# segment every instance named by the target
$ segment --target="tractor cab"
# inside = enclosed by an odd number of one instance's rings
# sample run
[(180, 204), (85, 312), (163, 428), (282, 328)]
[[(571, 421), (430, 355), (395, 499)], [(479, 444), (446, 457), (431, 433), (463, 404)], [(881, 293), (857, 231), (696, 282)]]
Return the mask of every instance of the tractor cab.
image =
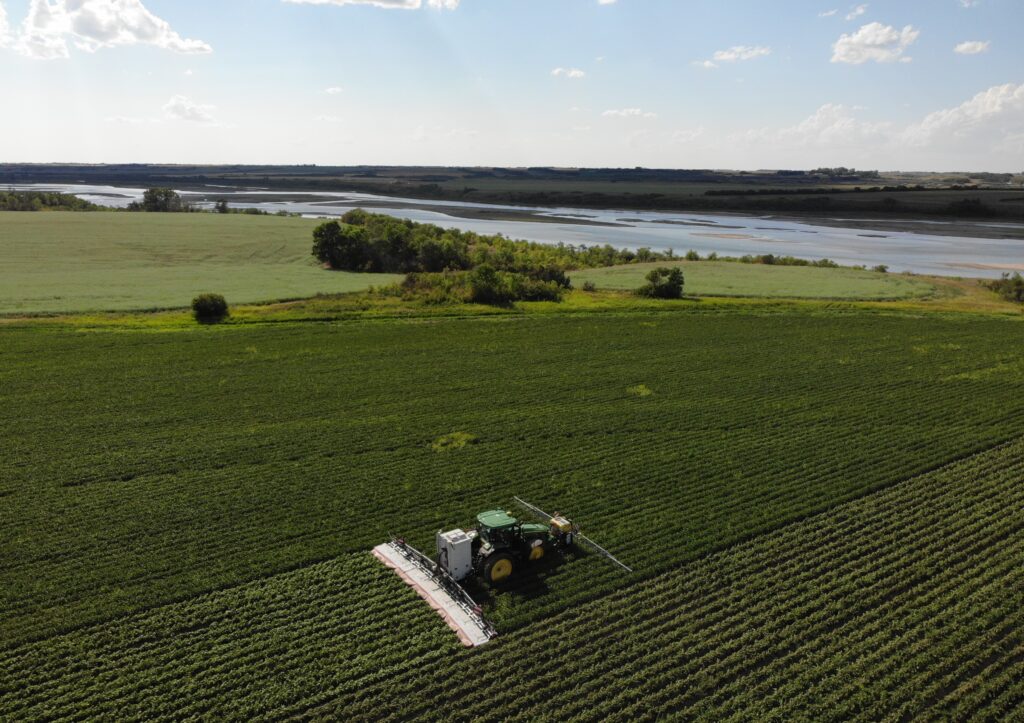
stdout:
[(533, 523), (523, 523), (504, 510), (493, 510), (481, 513), (477, 516), (475, 561), (475, 567), (482, 578), (488, 582), (495, 583), (502, 582), (511, 575), (514, 569), (523, 563), (540, 561), (552, 545), (551, 530), (548, 525)]

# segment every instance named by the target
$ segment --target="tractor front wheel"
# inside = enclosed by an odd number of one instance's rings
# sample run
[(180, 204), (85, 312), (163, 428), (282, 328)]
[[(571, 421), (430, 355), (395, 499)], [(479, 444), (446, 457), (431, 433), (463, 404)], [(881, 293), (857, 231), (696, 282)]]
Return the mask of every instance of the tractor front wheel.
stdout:
[(488, 557), (484, 565), (484, 578), (488, 583), (497, 584), (504, 582), (512, 575), (515, 566), (513, 556), (507, 553), (498, 553)]

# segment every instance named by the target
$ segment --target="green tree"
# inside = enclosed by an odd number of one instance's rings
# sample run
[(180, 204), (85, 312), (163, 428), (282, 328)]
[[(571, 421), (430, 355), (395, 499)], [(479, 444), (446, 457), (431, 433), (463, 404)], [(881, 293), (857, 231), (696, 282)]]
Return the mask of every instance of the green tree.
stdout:
[(167, 188), (150, 188), (145, 191), (141, 202), (134, 202), (129, 205), (128, 210), (148, 212), (179, 212), (188, 211), (189, 207), (173, 189)]
[(364, 227), (358, 226), (343, 225), (337, 221), (331, 221), (320, 225), (314, 231), (314, 242), (311, 254), (334, 270), (361, 271), (369, 270), (372, 260), (372, 256), (367, 239), (367, 233)]
[(648, 283), (639, 289), (637, 293), (642, 296), (653, 298), (672, 299), (682, 298), (684, 285), (684, 278), (682, 270), (678, 267), (660, 267), (650, 271), (646, 277)]

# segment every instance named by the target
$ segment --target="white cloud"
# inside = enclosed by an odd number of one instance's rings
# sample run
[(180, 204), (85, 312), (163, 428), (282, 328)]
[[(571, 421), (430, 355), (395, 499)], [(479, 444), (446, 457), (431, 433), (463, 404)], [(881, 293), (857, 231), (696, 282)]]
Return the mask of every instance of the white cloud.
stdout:
[(838, 12), (837, 8), (832, 10), (820, 12), (817, 16), (821, 18), (831, 17), (835, 16)]
[(165, 113), (170, 119), (209, 124), (215, 123), (211, 112), (214, 106), (198, 104), (186, 96), (176, 95), (169, 100), (163, 107)]
[(338, 86), (333, 86), (325, 89), (324, 93), (328, 95), (338, 95), (343, 92), (343, 88)]
[(682, 144), (691, 143), (704, 135), (705, 130), (702, 126), (697, 128), (676, 131), (673, 135), (671, 139), (673, 143)]
[(0, 1), (0, 47), (5, 47), (11, 42), (9, 21), (2, 1)]
[(618, 109), (606, 110), (601, 114), (605, 117), (640, 118), (652, 119), (658, 117), (656, 113), (651, 112), (647, 112), (640, 108), (626, 108), (622, 109)]
[(965, 55), (971, 55), (980, 54), (988, 51), (991, 45), (990, 41), (966, 41), (955, 45), (954, 52)]
[(18, 51), (29, 57), (44, 59), (69, 58), (69, 41), (78, 49), (89, 52), (122, 45), (146, 44), (181, 53), (212, 53), (211, 47), (203, 41), (182, 38), (167, 22), (148, 11), (140, 0), (35, 0), (31, 0), (28, 14), (21, 27), (15, 46)]
[(614, 4), (618, 1), (616, 0), (598, 0), (598, 4), (601, 5), (609, 5)]
[(981, 144), (1002, 143), (1024, 132), (1024, 85), (1006, 84), (993, 87), (976, 95), (955, 108), (942, 110), (931, 113), (920, 122), (909, 127), (903, 136), (907, 143), (917, 146), (948, 144)]
[(719, 66), (711, 60), (704, 60), (702, 61), (693, 61), (692, 65), (708, 70), (717, 68)]
[(713, 55), (713, 60), (723, 62), (732, 62), (743, 61), (766, 56), (771, 54), (771, 48), (762, 46), (734, 46), (725, 50), (716, 51)]
[(978, 6), (982, 0), (960, 0), (960, 3), (963, 8), (972, 8)]
[(551, 75), (557, 77), (564, 77), (570, 79), (581, 79), (587, 75), (583, 70), (575, 68), (565, 68), (559, 67), (551, 70)]
[(407, 9), (412, 10), (419, 9), (425, 5), (431, 8), (439, 9), (454, 10), (458, 7), (460, 0), (426, 0), (425, 4), (423, 0), (283, 0), (284, 2), (294, 4), (333, 5), (341, 6), (348, 5), (367, 5), (390, 9)]
[(859, 4), (861, 5), (854, 6), (851, 10), (845, 17), (845, 21), (851, 21), (865, 14), (868, 8), (868, 4)]
[(876, 22), (862, 26), (856, 33), (842, 35), (833, 46), (833, 55), (830, 61), (834, 63), (862, 64), (869, 61), (882, 63), (895, 61), (910, 62), (910, 58), (904, 55), (907, 48), (917, 40), (921, 32), (908, 25), (901, 30)]

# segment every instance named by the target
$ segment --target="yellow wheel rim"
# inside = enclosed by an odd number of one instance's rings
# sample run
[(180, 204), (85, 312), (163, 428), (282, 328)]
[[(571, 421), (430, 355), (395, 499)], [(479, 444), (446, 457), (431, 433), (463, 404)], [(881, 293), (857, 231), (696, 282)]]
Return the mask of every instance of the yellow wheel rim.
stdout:
[(543, 545), (539, 545), (532, 548), (530, 552), (530, 560), (535, 561), (539, 560), (544, 557), (544, 553), (545, 554)]
[(511, 560), (505, 559), (500, 559), (491, 567), (491, 580), (495, 582), (501, 581), (507, 578), (511, 575), (513, 568)]

